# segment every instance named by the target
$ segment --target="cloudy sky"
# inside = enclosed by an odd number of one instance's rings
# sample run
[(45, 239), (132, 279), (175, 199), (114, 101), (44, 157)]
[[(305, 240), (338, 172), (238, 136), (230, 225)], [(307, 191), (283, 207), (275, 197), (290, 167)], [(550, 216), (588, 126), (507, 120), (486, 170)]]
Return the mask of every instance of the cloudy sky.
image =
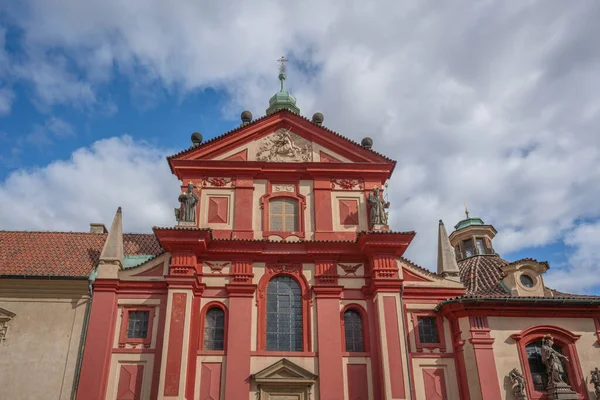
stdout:
[(319, 111), (325, 115), (325, 125), (355, 140), (371, 135), (375, 149), (399, 161), (390, 186), (392, 228), (418, 231), (407, 256), (427, 268), (435, 269), (437, 221), (442, 218), (449, 229), (462, 217), (465, 201), (472, 213), (497, 227), (496, 250), (509, 260), (528, 257), (551, 261), (545, 283), (561, 290), (600, 294), (600, 45), (600, 2), (595, 0), (561, 1), (343, 1), (333, 2), (311, 1), (157, 1), (0, 0), (0, 229), (87, 230), (91, 220), (109, 224), (117, 206), (122, 206), (127, 231), (146, 232), (154, 225), (171, 225), (178, 187), (163, 157), (188, 147), (190, 132), (199, 131), (208, 139), (239, 125), (239, 113), (246, 108), (257, 117), (264, 114), (270, 96), (278, 89), (276, 59), (285, 54), (290, 59), (288, 85), (305, 117)]

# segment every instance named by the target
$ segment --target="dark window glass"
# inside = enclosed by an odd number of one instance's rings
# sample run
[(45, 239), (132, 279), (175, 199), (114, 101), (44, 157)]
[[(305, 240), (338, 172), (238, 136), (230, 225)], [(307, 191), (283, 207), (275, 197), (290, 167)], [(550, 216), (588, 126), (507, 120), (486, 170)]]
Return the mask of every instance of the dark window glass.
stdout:
[(277, 198), (270, 201), (269, 206), (269, 230), (276, 232), (298, 232), (298, 201), (290, 198)]
[(363, 352), (364, 350), (363, 329), (361, 316), (359, 312), (355, 310), (348, 310), (344, 312), (344, 324), (345, 334), (346, 352)]
[(275, 351), (303, 351), (303, 332), (302, 309), (302, 295), (300, 286), (294, 279), (288, 276), (279, 276), (272, 279), (267, 286), (266, 313), (266, 350)]
[[(541, 351), (542, 345), (541, 341), (529, 343), (526, 347), (526, 351), (530, 370), (535, 391), (545, 392), (547, 390), (548, 380), (548, 375), (546, 371), (546, 368), (542, 361)], [(568, 377), (566, 373), (567, 369), (563, 359), (563, 369), (565, 372), (563, 375), (563, 380), (568, 383)], [(555, 344), (553, 348), (560, 353), (563, 354), (561, 347)]]
[(463, 241), (463, 248), (464, 256), (466, 257), (470, 257), (476, 254), (473, 246), (473, 241), (470, 239), (468, 240)]
[(419, 339), (421, 343), (439, 343), (437, 328), (436, 317), (417, 317), (419, 335)]
[(204, 331), (204, 350), (224, 350), (224, 335), (225, 315), (223, 310), (217, 307), (212, 307), (207, 311), (205, 320)]
[(485, 241), (481, 238), (479, 238), (477, 239), (476, 240), (477, 254), (482, 255), (486, 254), (486, 250), (484, 242)]
[(128, 319), (127, 338), (147, 338), (148, 334), (149, 311), (130, 311), (128, 315)]
[(532, 288), (534, 286), (534, 282), (532, 278), (528, 275), (522, 274), (520, 276), (520, 281), (522, 285), (528, 288)]

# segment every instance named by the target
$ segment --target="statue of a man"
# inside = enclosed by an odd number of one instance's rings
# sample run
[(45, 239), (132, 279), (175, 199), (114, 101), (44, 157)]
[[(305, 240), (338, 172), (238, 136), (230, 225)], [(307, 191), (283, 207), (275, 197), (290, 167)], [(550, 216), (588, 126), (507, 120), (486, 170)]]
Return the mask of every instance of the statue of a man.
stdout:
[(194, 186), (190, 181), (187, 187), (187, 192), (183, 193), (179, 196), (178, 200), (181, 204), (181, 208), (176, 210), (176, 214), (178, 214), (178, 221), (189, 222), (196, 222), (196, 205), (199, 200), (198, 196), (193, 192)]
[(593, 383), (594, 387), (594, 392), (596, 396), (597, 399), (600, 399), (600, 371), (597, 367), (592, 371), (591, 372), (591, 382)]
[(387, 213), (385, 209), (389, 208), (390, 204), (380, 197), (380, 191), (379, 187), (375, 187), (370, 195), (369, 193), (368, 201), (371, 205), (370, 215), (370, 219), (371, 227), (375, 225), (387, 225)]
[(525, 386), (525, 380), (523, 376), (517, 369), (518, 368), (513, 368), (509, 373), (509, 377), (512, 383), (512, 389), (514, 394), (517, 399), (526, 399)]
[(563, 379), (564, 369), (561, 359), (569, 361), (567, 357), (561, 354), (553, 348), (553, 344), (554, 344), (552, 336), (546, 335), (543, 340), (542, 349), (541, 348), (542, 361), (546, 367), (549, 381), (548, 386), (552, 387), (558, 384), (567, 384)]

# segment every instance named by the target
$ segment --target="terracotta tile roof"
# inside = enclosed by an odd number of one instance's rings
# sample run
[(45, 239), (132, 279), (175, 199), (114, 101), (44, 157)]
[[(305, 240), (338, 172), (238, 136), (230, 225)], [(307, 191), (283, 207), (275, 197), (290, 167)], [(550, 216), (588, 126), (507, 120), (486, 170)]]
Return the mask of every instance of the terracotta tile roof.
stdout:
[(505, 296), (509, 295), (502, 287), (499, 283), (505, 276), (501, 268), (510, 263), (496, 255), (482, 255), (480, 256), (475, 256), (459, 261), (458, 263), (460, 274), (460, 278), (467, 290), (467, 293), (472, 294), (499, 295)]
[[(87, 277), (96, 266), (107, 236), (106, 234), (97, 234), (81, 232), (42, 232), (20, 231), (0, 231), (0, 275), (54, 276), (75, 277)], [(124, 234), (124, 249), (126, 255), (155, 255), (160, 254), (162, 250), (154, 234)]]

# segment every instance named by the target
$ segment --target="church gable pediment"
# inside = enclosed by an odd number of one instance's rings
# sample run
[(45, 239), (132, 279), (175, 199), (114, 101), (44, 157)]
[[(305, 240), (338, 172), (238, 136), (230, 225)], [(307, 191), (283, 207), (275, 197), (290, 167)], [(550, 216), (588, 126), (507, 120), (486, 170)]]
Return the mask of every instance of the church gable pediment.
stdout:
[(0, 309), (0, 321), (7, 321), (13, 318), (16, 314), (13, 313), (5, 309), (1, 308)]
[(311, 384), (315, 382), (317, 376), (294, 363), (286, 359), (282, 359), (252, 376), (253, 380), (258, 384)]
[(205, 142), (168, 158), (171, 163), (181, 160), (210, 160), (307, 163), (305, 162), (350, 163), (356, 162), (365, 163), (381, 163), (390, 164), (394, 162), (358, 144), (304, 118), (283, 110), (243, 126), (223, 135)]

